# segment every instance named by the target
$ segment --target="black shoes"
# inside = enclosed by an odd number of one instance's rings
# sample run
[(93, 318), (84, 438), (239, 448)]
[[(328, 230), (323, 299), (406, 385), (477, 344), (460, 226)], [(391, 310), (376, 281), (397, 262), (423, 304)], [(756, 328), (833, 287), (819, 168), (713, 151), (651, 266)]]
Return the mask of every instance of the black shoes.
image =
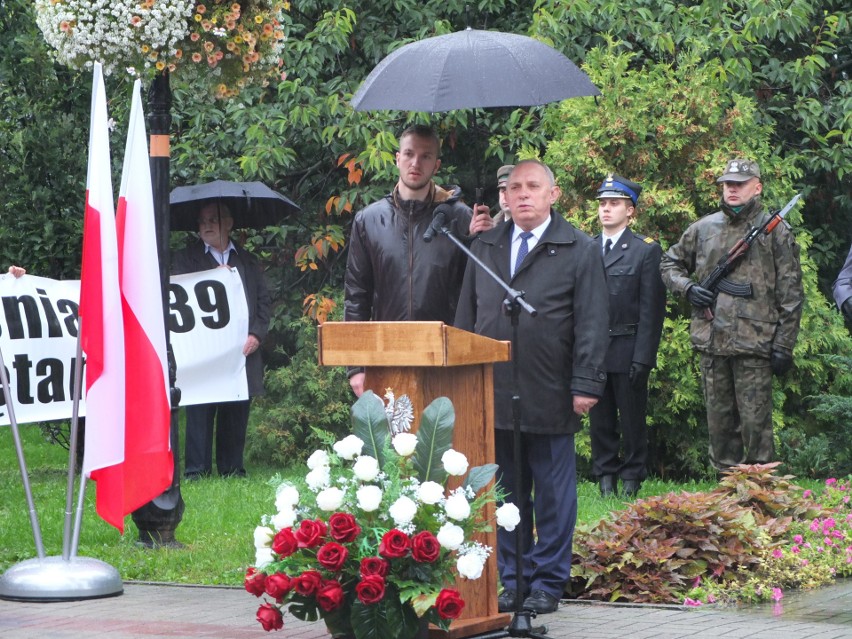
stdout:
[(527, 611), (531, 611), (537, 614), (546, 614), (556, 612), (558, 605), (560, 599), (542, 590), (533, 590), (531, 594), (523, 601), (523, 609)]
[(617, 494), (617, 490), (616, 477), (613, 475), (602, 475), (599, 480), (599, 484), (601, 495), (605, 497), (613, 496)]
[(622, 490), (624, 497), (629, 498), (634, 498), (637, 494), (640, 488), (641, 484), (641, 480), (635, 479), (623, 479), (622, 482)]
[(517, 603), (517, 591), (515, 590), (505, 589), (498, 597), (498, 612), (502, 613), (515, 612)]

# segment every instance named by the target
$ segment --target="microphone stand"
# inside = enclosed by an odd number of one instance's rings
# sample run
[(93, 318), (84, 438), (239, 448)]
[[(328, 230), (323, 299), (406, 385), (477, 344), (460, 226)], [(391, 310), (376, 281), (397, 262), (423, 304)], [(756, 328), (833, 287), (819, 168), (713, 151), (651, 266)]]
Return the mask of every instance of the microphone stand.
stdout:
[[(521, 407), (519, 390), (518, 337), (519, 317), (522, 308), (532, 317), (537, 317), (538, 311), (524, 300), (524, 292), (513, 289), (486, 265), (451, 233), (451, 229), (444, 225), (444, 215), (436, 215), (428, 232), (434, 230), (448, 238), (473, 262), (486, 273), (502, 288), (506, 291), (506, 296), (502, 302), (503, 312), (510, 317), (512, 326), (511, 350), (514, 393), (512, 397), (513, 443), (513, 455), (515, 462), (514, 494), (518, 500), (524, 487), (519, 467), (521, 454)], [(523, 609), (523, 594), (526, 588), (523, 566), (523, 554), (524, 542), (523, 525), (518, 525), (515, 529), (516, 588), (515, 607), (512, 621), (506, 630), (477, 635), (477, 639), (498, 639), (502, 637), (523, 637), (535, 639), (551, 639), (545, 635), (548, 629), (544, 626), (533, 627), (531, 620), (537, 613)]]

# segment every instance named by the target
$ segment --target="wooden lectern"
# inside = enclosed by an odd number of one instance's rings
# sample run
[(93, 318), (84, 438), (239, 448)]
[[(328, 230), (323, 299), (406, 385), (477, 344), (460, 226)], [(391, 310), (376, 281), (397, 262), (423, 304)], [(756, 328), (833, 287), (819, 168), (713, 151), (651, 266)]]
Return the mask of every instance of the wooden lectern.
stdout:
[[(455, 412), (453, 448), (465, 454), (472, 467), (494, 462), (494, 436), (493, 363), (510, 360), (510, 343), (498, 341), (445, 325), (441, 322), (326, 322), (319, 326), (319, 359), (322, 366), (366, 366), (365, 387), (381, 397), (389, 387), (398, 396), (406, 393), (412, 402), (415, 418), (411, 431), (417, 431), (419, 415), (435, 398), (446, 396), (452, 401)], [(453, 621), (447, 633), (432, 626), (429, 638), (455, 639), (484, 633), (507, 627), (511, 615), (498, 613), (497, 598), (496, 530), (476, 537), (479, 541), (491, 547), (492, 551), (481, 577), (473, 582), (458, 578), (456, 586), (466, 603), (461, 618)], [(493, 503), (486, 514), (493, 520), (494, 508)]]

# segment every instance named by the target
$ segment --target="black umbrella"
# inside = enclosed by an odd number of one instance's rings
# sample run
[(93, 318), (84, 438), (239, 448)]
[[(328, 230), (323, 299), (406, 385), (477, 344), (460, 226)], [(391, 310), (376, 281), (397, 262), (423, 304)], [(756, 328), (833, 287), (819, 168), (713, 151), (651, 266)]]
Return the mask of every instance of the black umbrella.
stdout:
[(170, 195), (170, 228), (174, 231), (198, 231), (197, 214), (205, 204), (219, 202), (227, 205), (234, 219), (234, 227), (259, 228), (279, 224), (284, 217), (300, 210), (299, 206), (285, 196), (260, 182), (235, 182), (219, 180), (208, 183), (174, 188)]
[(429, 38), (405, 45), (387, 56), (375, 67), (352, 98), (351, 105), (357, 110), (398, 110), (436, 112), (456, 109), (539, 105), (574, 97), (600, 95), (599, 91), (584, 72), (562, 54), (546, 44), (526, 36), (502, 32), (468, 29), (463, 31)]

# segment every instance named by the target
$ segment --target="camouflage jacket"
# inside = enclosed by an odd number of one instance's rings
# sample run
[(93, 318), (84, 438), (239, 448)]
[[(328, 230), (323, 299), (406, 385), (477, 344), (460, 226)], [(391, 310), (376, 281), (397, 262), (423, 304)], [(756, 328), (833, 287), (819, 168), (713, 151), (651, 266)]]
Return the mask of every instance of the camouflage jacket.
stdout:
[[(714, 319), (708, 321), (701, 310), (693, 308), (690, 330), (693, 345), (697, 350), (714, 355), (737, 355), (750, 354), (767, 357), (773, 349), (791, 355), (797, 338), (801, 318), (803, 297), (802, 278), (798, 246), (793, 235), (784, 224), (779, 224), (769, 236), (761, 235), (727, 278), (730, 282), (751, 284), (753, 294), (749, 297), (734, 297), (720, 291), (712, 307)], [(759, 226), (769, 217), (758, 204), (754, 212), (743, 218), (732, 218), (720, 210), (691, 224), (679, 240), (662, 256), (661, 273), (666, 287), (674, 294), (684, 296), (690, 287), (708, 275), (739, 239), (743, 238), (753, 226)]]

